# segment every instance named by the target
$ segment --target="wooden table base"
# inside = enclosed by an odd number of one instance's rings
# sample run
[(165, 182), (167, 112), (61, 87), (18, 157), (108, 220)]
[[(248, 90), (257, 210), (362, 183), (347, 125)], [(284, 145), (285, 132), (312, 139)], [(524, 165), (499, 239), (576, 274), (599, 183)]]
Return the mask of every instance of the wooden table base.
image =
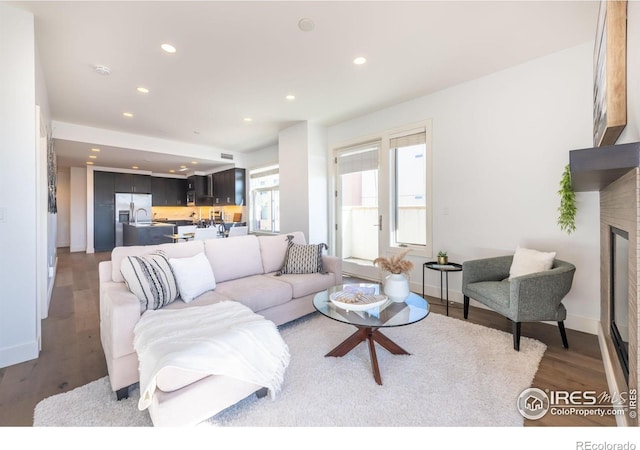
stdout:
[(382, 383), (375, 347), (374, 341), (393, 354), (400, 355), (409, 355), (409, 353), (375, 328), (367, 327), (358, 327), (358, 330), (328, 353), (324, 356), (339, 357), (345, 356), (360, 343), (366, 340), (368, 342), (373, 374), (375, 380), (380, 386)]

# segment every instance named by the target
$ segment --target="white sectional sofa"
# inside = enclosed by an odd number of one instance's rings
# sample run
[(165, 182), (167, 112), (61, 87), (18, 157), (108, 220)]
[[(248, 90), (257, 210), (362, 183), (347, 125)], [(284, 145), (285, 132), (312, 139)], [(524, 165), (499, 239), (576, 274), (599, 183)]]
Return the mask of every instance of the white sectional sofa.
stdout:
[[(185, 258), (204, 252), (215, 276), (216, 287), (188, 303), (179, 299), (164, 307), (169, 309), (211, 304), (225, 300), (237, 301), (247, 306), (253, 311), (278, 325), (297, 319), (314, 311), (312, 300), (315, 294), (332, 286), (342, 284), (342, 268), (340, 258), (323, 254), (322, 261), (326, 273), (286, 274), (275, 276), (283, 264), (288, 244), (286, 234), (272, 236), (251, 235), (229, 238), (145, 246), (118, 247), (113, 250), (111, 260), (99, 263), (100, 297), (100, 318), (101, 340), (106, 360), (111, 387), (119, 399), (127, 396), (129, 387), (138, 382), (138, 357), (134, 349), (134, 329), (142, 314), (139, 300), (128, 288), (120, 271), (121, 262), (125, 257), (147, 255), (159, 250), (163, 250), (168, 258)], [(184, 425), (200, 422), (262, 388), (225, 377), (176, 370), (164, 373), (159, 379), (153, 405), (148, 408), (155, 425)], [(293, 243), (306, 244), (305, 235), (300, 232), (293, 232)]]

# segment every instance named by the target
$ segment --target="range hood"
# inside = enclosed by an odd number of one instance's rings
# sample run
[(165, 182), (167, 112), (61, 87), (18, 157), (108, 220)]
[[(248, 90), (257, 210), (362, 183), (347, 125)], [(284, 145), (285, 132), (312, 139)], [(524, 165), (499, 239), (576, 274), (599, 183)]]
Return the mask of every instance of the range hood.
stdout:
[(640, 166), (640, 142), (591, 148), (570, 151), (570, 166), (572, 185), (574, 192), (600, 191), (611, 183), (631, 170)]

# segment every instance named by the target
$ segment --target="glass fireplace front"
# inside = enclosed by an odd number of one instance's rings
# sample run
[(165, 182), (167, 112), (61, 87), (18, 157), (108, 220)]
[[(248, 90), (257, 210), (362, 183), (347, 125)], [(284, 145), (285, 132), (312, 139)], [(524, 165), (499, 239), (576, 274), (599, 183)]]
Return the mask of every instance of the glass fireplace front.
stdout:
[(629, 342), (629, 247), (628, 232), (619, 229), (611, 226), (611, 241), (610, 256), (611, 260), (610, 287), (610, 325), (611, 335), (625, 378), (625, 380), (628, 384), (629, 368), (628, 354)]

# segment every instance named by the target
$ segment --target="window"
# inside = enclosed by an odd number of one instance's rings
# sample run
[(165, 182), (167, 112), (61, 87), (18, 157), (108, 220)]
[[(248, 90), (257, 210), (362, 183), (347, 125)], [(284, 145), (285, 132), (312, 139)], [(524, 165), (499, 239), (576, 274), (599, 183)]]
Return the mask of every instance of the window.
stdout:
[(426, 132), (419, 132), (390, 138), (389, 149), (391, 153), (393, 181), (392, 205), (393, 211), (392, 215), (393, 227), (392, 245), (401, 246), (416, 246), (425, 247), (427, 243), (427, 171)]
[(249, 187), (250, 189), (251, 207), (250, 214), (250, 230), (256, 232), (261, 232), (278, 233), (280, 228), (279, 217), (279, 165), (273, 165), (249, 171), (250, 179)]

